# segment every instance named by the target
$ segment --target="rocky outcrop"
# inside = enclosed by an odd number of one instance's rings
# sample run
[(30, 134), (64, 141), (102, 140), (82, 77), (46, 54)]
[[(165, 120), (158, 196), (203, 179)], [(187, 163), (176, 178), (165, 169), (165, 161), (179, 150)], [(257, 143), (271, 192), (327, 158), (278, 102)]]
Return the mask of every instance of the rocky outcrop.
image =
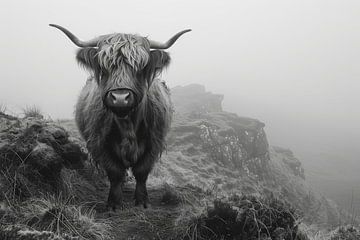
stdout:
[(290, 150), (269, 146), (264, 129), (265, 124), (255, 119), (240, 117), (235, 114), (223, 111), (221, 107), (222, 96), (205, 91), (204, 87), (197, 85), (190, 85), (185, 87), (177, 87), (171, 92), (174, 103), (175, 112), (180, 113), (175, 115), (171, 130), (168, 136), (167, 151), (163, 156), (160, 163), (154, 171), (155, 178), (164, 178), (168, 181), (177, 185), (190, 184), (222, 193), (231, 193), (235, 192), (259, 195), (274, 195), (290, 202), (305, 215), (307, 221), (313, 223), (334, 224), (339, 220), (340, 214), (335, 205), (311, 189), (306, 182), (303, 166)]
[[(231, 169), (263, 179), (263, 168), (266, 164), (269, 158), (268, 151), (268, 145), (265, 133), (263, 129), (264, 124), (254, 119), (240, 118), (233, 114), (222, 112), (210, 112), (195, 118), (193, 115), (183, 116), (182, 119), (175, 118), (172, 129), (169, 135), (167, 143), (168, 145), (168, 152), (177, 152), (189, 158), (196, 158), (197, 155), (201, 155), (197, 161), (208, 162), (210, 167), (214, 164), (220, 167)], [(216, 177), (216, 171), (213, 177)]]

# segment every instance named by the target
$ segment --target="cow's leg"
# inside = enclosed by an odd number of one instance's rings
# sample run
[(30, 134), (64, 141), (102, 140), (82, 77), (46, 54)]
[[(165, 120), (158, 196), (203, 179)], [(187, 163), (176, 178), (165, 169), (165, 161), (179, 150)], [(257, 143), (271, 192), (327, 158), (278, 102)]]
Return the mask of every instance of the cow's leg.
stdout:
[(107, 201), (108, 208), (115, 211), (117, 209), (122, 209), (124, 208), (123, 197), (123, 186), (125, 179), (125, 173), (126, 173), (125, 169), (123, 169), (116, 167), (112, 167), (114, 168), (108, 169), (106, 170), (110, 183), (110, 189), (108, 197), (108, 203)]
[(142, 204), (144, 208), (148, 208), (150, 206), (149, 204), (149, 200), (146, 186), (146, 182), (149, 174), (151, 170), (151, 165), (147, 166), (146, 164), (133, 168), (132, 171), (136, 180), (135, 199), (135, 206), (141, 205)]

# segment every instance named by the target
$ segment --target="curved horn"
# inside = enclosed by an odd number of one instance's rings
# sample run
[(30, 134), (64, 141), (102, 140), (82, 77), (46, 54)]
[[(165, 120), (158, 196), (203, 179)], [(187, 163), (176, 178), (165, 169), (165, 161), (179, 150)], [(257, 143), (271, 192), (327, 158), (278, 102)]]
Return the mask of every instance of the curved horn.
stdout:
[(93, 39), (89, 41), (83, 41), (77, 38), (75, 35), (65, 28), (61, 26), (54, 24), (49, 24), (49, 26), (54, 27), (62, 31), (73, 43), (79, 47), (96, 47), (100, 39), (98, 38)]
[(176, 34), (165, 43), (161, 43), (151, 40), (149, 40), (150, 44), (150, 48), (153, 49), (166, 49), (172, 46), (180, 36), (187, 32), (190, 32), (191, 30), (192, 29), (188, 29), (181, 31)]

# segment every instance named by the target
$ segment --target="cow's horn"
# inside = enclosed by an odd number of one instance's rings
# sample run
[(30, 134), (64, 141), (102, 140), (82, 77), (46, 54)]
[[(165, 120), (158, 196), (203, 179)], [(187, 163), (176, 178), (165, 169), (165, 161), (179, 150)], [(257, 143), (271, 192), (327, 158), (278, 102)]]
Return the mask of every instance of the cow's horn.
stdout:
[(49, 26), (54, 27), (62, 31), (73, 43), (79, 47), (96, 47), (100, 39), (98, 38), (93, 39), (89, 41), (83, 41), (77, 38), (75, 35), (65, 28), (61, 26), (54, 24), (49, 24)]
[(153, 49), (166, 49), (172, 46), (180, 36), (187, 32), (190, 32), (191, 30), (192, 29), (188, 29), (181, 31), (176, 34), (165, 43), (161, 43), (151, 40), (149, 40), (150, 44), (150, 48)]

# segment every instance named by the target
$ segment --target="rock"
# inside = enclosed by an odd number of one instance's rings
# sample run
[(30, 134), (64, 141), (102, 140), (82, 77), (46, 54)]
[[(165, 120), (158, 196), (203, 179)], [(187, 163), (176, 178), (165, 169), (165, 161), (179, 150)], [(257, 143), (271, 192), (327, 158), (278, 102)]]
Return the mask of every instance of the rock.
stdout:
[(62, 165), (64, 162), (63, 160), (55, 150), (50, 146), (44, 143), (39, 142), (32, 150), (29, 157), (29, 160), (26, 162), (32, 165), (37, 169), (45, 171), (58, 172), (61, 170)]
[(3, 176), (2, 189), (5, 195), (7, 194), (7, 186), (10, 190), (12, 183), (16, 186), (15, 192), (18, 198), (26, 198), (46, 191), (55, 192), (61, 188), (60, 174), (63, 167), (74, 168), (81, 168), (87, 158), (80, 145), (69, 140), (69, 135), (65, 129), (55, 124), (54, 122), (36, 118), (26, 118), (22, 119), (1, 115), (0, 120), (0, 170), (8, 174)]
[[(339, 212), (334, 205), (310, 188), (305, 180), (305, 173), (301, 163), (290, 150), (269, 146), (264, 128), (265, 124), (258, 120), (239, 116), (222, 110), (221, 106), (222, 96), (206, 92), (204, 87), (200, 85), (188, 85), (190, 86), (172, 88), (172, 96), (176, 113), (173, 120), (172, 127), (167, 140), (167, 150), (151, 176), (154, 179), (160, 178), (176, 185), (190, 184), (224, 194), (236, 192), (260, 196), (265, 195), (269, 196), (274, 195), (290, 202), (304, 213), (307, 222), (322, 222), (331, 225), (340, 218)], [(207, 101), (212, 101), (212, 106), (206, 106)]]
[[(168, 148), (168, 152), (181, 152), (183, 155), (193, 159), (197, 159), (199, 165), (211, 166), (215, 163), (222, 168), (236, 170), (236, 175), (240, 173), (263, 180), (264, 167), (266, 169), (268, 158), (268, 144), (264, 128), (265, 124), (255, 119), (240, 117), (235, 114), (222, 111), (221, 103), (223, 98), (222, 95), (213, 94), (205, 91), (204, 87), (200, 85), (190, 85), (183, 87), (175, 87), (172, 91), (172, 96), (174, 103), (175, 112), (181, 112), (181, 114), (175, 115), (167, 142)], [(215, 178), (219, 174), (216, 169), (212, 172), (211, 176)], [(205, 170), (204, 175), (209, 174)]]

